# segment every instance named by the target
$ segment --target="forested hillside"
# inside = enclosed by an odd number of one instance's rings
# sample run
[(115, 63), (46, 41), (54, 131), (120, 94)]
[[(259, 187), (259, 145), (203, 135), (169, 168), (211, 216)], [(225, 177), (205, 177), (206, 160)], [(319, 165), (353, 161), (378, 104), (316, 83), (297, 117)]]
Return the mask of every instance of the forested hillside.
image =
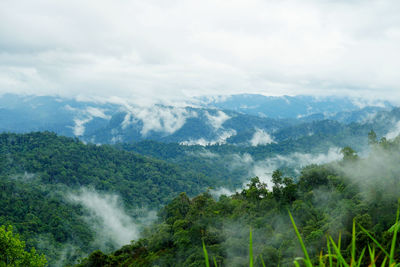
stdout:
[[(248, 246), (250, 228), (253, 233), (253, 247), (256, 266), (261, 266), (261, 255), (268, 266), (292, 266), (295, 258), (303, 255), (288, 215), (288, 209), (293, 215), (313, 261), (317, 264), (320, 251), (326, 252), (326, 234), (330, 235), (337, 241), (340, 234), (342, 254), (348, 259), (351, 252), (352, 228), (353, 220), (366, 229), (389, 251), (396, 216), (397, 202), (400, 190), (400, 182), (398, 178), (400, 174), (400, 137), (389, 143), (385, 138), (378, 141), (374, 133), (370, 131), (369, 140), (371, 151), (368, 157), (361, 159), (349, 146), (342, 149), (343, 159), (329, 164), (308, 166), (302, 170), (298, 183), (294, 183), (292, 178), (278, 170), (273, 173), (273, 185), (270, 189), (255, 176), (244, 190), (231, 196), (221, 196), (217, 201), (207, 192), (191, 198), (182, 193), (159, 212), (159, 220), (145, 231), (142, 238), (110, 254), (104, 254), (98, 250), (89, 256), (80, 266), (117, 266), (204, 266), (204, 254), (201, 241), (205, 242), (210, 258), (215, 257), (217, 264), (224, 266), (248, 266), (249, 253)], [(372, 240), (357, 226), (355, 235), (357, 241), (356, 252), (359, 256), (362, 249), (368, 245), (375, 246)], [(381, 263), (385, 256), (377, 252), (376, 263)], [(367, 265), (371, 259), (365, 255), (362, 265)], [(400, 252), (398, 245), (395, 255)]]
[[(254, 236), (254, 253), (274, 265), (290, 266), (294, 258), (302, 255), (287, 212), (293, 213), (311, 255), (315, 258), (326, 243), (325, 235), (330, 233), (336, 240), (341, 232), (343, 252), (347, 257), (353, 218), (386, 245), (391, 236), (387, 231), (393, 224), (400, 184), (399, 179), (400, 138), (389, 141), (385, 138), (378, 139), (372, 130), (362, 143), (369, 143), (369, 157), (361, 158), (349, 147), (342, 148), (342, 159), (328, 163), (304, 167), (299, 173), (293, 167), (293, 162), (297, 160), (306, 164), (312, 162), (303, 159), (313, 155), (294, 153), (298, 151), (307, 152), (312, 145), (310, 140), (298, 143), (291, 141), (287, 143), (253, 147), (231, 146), (184, 146), (176, 144), (164, 144), (151, 141), (116, 146), (85, 144), (77, 139), (58, 136), (52, 133), (0, 134), (0, 178), (1, 195), (0, 225), (12, 225), (26, 242), (28, 249), (33, 247), (45, 254), (50, 265), (57, 266), (74, 263), (91, 251), (102, 249), (81, 262), (84, 267), (96, 262), (100, 266), (126, 265), (143, 266), (203, 266), (204, 256), (200, 241), (204, 240), (210, 255), (224, 266), (246, 266), (248, 261), (248, 235), (251, 228)], [(270, 183), (256, 177), (250, 180), (245, 188), (230, 196), (222, 196), (216, 199), (214, 188), (238, 189), (249, 174), (249, 169), (256, 160), (275, 157), (287, 163), (279, 170), (274, 171)], [(358, 241), (362, 249), (368, 242), (368, 238), (358, 230)], [(293, 159), (285, 159), (281, 151), (293, 152)], [(150, 210), (160, 210), (157, 219), (150, 218)], [(110, 254), (104, 254), (128, 242), (134, 242)], [(155, 160), (135, 153), (160, 158)], [(256, 257), (256, 263), (260, 264), (260, 258)]]
[[(43, 133), (17, 134), (0, 134), (0, 207), (0, 225), (13, 225), (15, 229), (27, 243), (28, 246), (36, 246), (40, 252), (45, 252), (50, 262), (59, 259), (65, 244), (74, 246), (70, 254), (87, 252), (95, 248), (99, 248), (99, 243), (95, 244), (96, 234), (85, 216), (86, 212), (81, 203), (71, 201), (70, 194), (86, 195), (82, 188), (90, 192), (117, 194), (122, 206), (131, 216), (144, 216), (137, 210), (144, 209), (157, 209), (183, 191), (193, 196), (205, 190), (212, 183), (204, 175), (182, 169), (174, 165), (145, 157), (129, 152), (121, 151), (109, 146), (85, 145), (77, 139), (60, 137), (52, 133)], [(65, 255), (66, 259), (74, 255)]]

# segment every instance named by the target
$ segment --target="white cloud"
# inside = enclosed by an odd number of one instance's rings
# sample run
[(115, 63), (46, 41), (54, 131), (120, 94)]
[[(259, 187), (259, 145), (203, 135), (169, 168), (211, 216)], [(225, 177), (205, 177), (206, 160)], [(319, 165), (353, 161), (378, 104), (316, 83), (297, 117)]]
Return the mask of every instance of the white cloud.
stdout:
[(175, 0), (167, 4), (161, 0), (139, 1), (93, 1), (61, 0), (56, 2), (48, 0), (28, 1), (2, 0), (0, 6), (0, 92), (21, 92), (39, 94), (79, 95), (108, 97), (114, 95), (140, 102), (146, 99), (178, 98), (196, 95), (228, 94), (242, 92), (273, 95), (311, 93), (323, 95), (345, 93), (357, 96), (362, 95), (370, 98), (383, 97), (400, 100), (400, 78), (396, 70), (400, 68), (400, 16), (400, 3), (394, 0), (340, 1), (307, 0), (303, 1), (288, 0), (278, 1), (271, 0), (197, 1)]
[[(342, 158), (342, 155), (339, 148), (334, 147), (329, 149), (326, 153), (315, 154), (301, 153), (296, 152), (288, 155), (278, 155), (271, 158), (267, 158), (263, 160), (255, 160), (248, 154), (239, 155), (237, 154), (233, 155), (232, 159), (230, 163), (233, 169), (237, 168), (241, 168), (248, 169), (248, 177), (258, 176), (262, 182), (266, 183), (269, 188), (271, 188), (273, 184), (271, 183), (273, 171), (285, 166), (291, 167), (298, 172), (302, 168), (308, 165), (313, 164), (322, 164), (338, 160)], [(247, 181), (243, 183), (243, 188), (249, 182)]]
[(105, 242), (109, 241), (116, 247), (120, 247), (123, 245), (129, 244), (131, 240), (136, 240), (139, 236), (139, 227), (133, 220), (124, 210), (121, 206), (118, 196), (109, 194), (100, 194), (93, 190), (89, 190), (84, 188), (78, 193), (69, 193), (67, 196), (67, 200), (81, 204), (86, 209), (88, 213), (86, 218), (88, 223), (96, 232), (96, 240)]
[(144, 137), (151, 131), (166, 133), (171, 134), (175, 132), (181, 128), (185, 123), (187, 119), (193, 117), (197, 117), (197, 113), (180, 107), (168, 107), (156, 105), (154, 105), (147, 107), (143, 107), (131, 106), (127, 107), (127, 114), (124, 119), (122, 123), (122, 128), (127, 128), (130, 124), (135, 123), (139, 120), (143, 122), (143, 128), (141, 129), (141, 133)]
[(75, 124), (73, 128), (73, 132), (75, 136), (81, 136), (83, 135), (85, 131), (85, 127), (84, 125), (92, 120), (92, 117), (88, 118), (82, 119), (75, 118), (74, 121)]
[[(257, 176), (261, 182), (265, 183), (270, 190), (273, 186), (272, 179), (272, 175), (274, 171), (282, 167), (288, 167), (293, 168), (297, 173), (304, 167), (311, 164), (322, 164), (332, 162), (341, 159), (342, 155), (339, 148), (334, 147), (329, 149), (326, 153), (314, 154), (300, 153), (296, 152), (288, 155), (278, 155), (271, 158), (267, 158), (263, 160), (255, 160), (249, 153), (228, 155), (228, 161), (232, 170), (237, 169), (243, 169), (248, 171), (247, 176), (242, 178), (246, 179)], [(222, 195), (231, 195), (241, 191), (242, 189), (246, 187), (249, 181), (247, 180), (243, 183), (241, 188), (237, 188), (233, 190), (223, 187), (210, 190), (210, 193), (217, 198)]]
[(105, 110), (99, 108), (91, 107), (87, 107), (86, 112), (93, 117), (96, 117), (109, 120), (110, 118), (111, 120), (111, 116), (105, 114)]
[[(210, 159), (214, 158), (218, 158), (219, 156), (219, 155), (208, 150), (204, 150), (204, 151), (194, 154), (191, 155), (199, 155), (201, 157), (206, 158), (210, 158)], [(189, 151), (188, 153), (190, 153)]]
[(272, 143), (274, 143), (274, 141), (272, 137), (266, 132), (264, 130), (260, 129), (257, 128), (250, 142), (252, 146), (264, 145)]
[(232, 129), (228, 129), (230, 130), (225, 130), (221, 132), (219, 132), (216, 138), (211, 140), (207, 140), (204, 138), (197, 139), (193, 140), (192, 139), (187, 141), (180, 142), (181, 145), (190, 145), (188, 146), (194, 145), (198, 145), (203, 146), (221, 144), (225, 144), (227, 139), (235, 135), (236, 135), (236, 131)]
[(216, 189), (211, 189), (210, 192), (211, 195), (217, 198), (221, 196), (222, 195), (224, 195), (229, 196), (234, 194), (240, 190), (233, 191), (223, 187), (221, 187)]
[(378, 112), (370, 112), (366, 113), (364, 117), (359, 120), (360, 123), (370, 123), (374, 122), (374, 121), (378, 114)]
[(221, 128), (224, 122), (232, 118), (225, 113), (219, 110), (215, 116), (210, 114), (207, 110), (205, 113), (211, 125), (217, 130)]
[(86, 109), (82, 110), (67, 105), (66, 104), (65, 109), (75, 113), (77, 117), (74, 118), (74, 126), (71, 127), (73, 130), (74, 135), (79, 137), (80, 136), (84, 135), (85, 131), (85, 124), (89, 123), (91, 121), (96, 117), (108, 120), (111, 119), (111, 116), (104, 113), (107, 111), (99, 108), (91, 107), (87, 107)]
[(397, 137), (400, 133), (400, 121), (398, 121), (395, 125), (385, 136), (387, 139), (393, 139)]

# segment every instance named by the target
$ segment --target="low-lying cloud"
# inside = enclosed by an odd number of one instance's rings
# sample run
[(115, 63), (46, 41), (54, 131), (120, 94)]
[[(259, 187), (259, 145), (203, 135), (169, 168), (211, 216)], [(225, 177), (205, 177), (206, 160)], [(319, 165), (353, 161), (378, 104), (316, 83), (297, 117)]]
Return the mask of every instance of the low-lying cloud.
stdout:
[(217, 130), (221, 128), (224, 122), (232, 118), (225, 113), (219, 110), (216, 115), (211, 115), (207, 110), (205, 113), (209, 121), (209, 122), (213, 127), (213, 128)]
[[(261, 160), (254, 160), (250, 154), (246, 153), (241, 155), (235, 154), (230, 157), (230, 164), (232, 169), (248, 169), (247, 175), (244, 179), (257, 176), (261, 182), (264, 182), (271, 189), (273, 185), (272, 180), (272, 174), (274, 171), (283, 167), (287, 167), (294, 170), (295, 173), (299, 174), (301, 169), (307, 165), (316, 164), (323, 164), (339, 160), (343, 157), (339, 148), (335, 147), (329, 149), (326, 153), (313, 154), (301, 153), (296, 152), (288, 155), (279, 155)], [(241, 188), (238, 188), (233, 191), (223, 187), (212, 190), (210, 193), (216, 196), (224, 194), (232, 194), (241, 190), (247, 185), (248, 181), (247, 179)]]
[(399, 195), (400, 186), (400, 182), (399, 178), (400, 174), (400, 154), (398, 148), (394, 149), (385, 149), (375, 146), (370, 152), (368, 156), (358, 161), (352, 162), (348, 164), (337, 165), (335, 168), (351, 181), (353, 185), (357, 185), (365, 198), (372, 201), (376, 198), (382, 198), (387, 199), (391, 198), (392, 203), (396, 203)]
[(261, 129), (257, 128), (254, 133), (252, 139), (251, 138), (250, 143), (252, 146), (265, 145), (270, 144), (275, 142), (271, 136), (268, 133)]
[(400, 121), (398, 121), (394, 126), (385, 136), (387, 139), (393, 139), (397, 137), (400, 133)]
[(187, 146), (196, 145), (204, 146), (220, 144), (225, 144), (227, 141), (227, 139), (237, 134), (237, 133), (234, 129), (230, 129), (228, 130), (223, 130), (216, 133), (216, 137), (210, 140), (208, 140), (204, 138), (195, 139), (191, 139), (187, 141), (180, 142), (181, 145), (189, 145)]
[(74, 203), (82, 205), (86, 212), (85, 218), (90, 227), (96, 232), (96, 242), (101, 244), (110, 243), (114, 248), (129, 244), (133, 240), (137, 240), (140, 234), (139, 231), (139, 225), (135, 223), (132, 217), (130, 217), (124, 209), (122, 204), (117, 195), (96, 192), (96, 191), (84, 188), (75, 193), (70, 193), (66, 196), (68, 200)]
[(74, 126), (71, 127), (73, 130), (74, 135), (78, 137), (84, 135), (86, 129), (85, 124), (89, 123), (91, 121), (95, 118), (99, 118), (107, 120), (111, 119), (111, 116), (106, 114), (107, 110), (101, 109), (102, 108), (93, 107), (89, 106), (84, 109), (74, 108), (68, 105), (67, 104), (64, 108), (69, 111), (73, 112), (76, 114), (74, 120)]
[(175, 107), (156, 105), (146, 107), (128, 106), (126, 115), (121, 125), (123, 129), (128, 127), (129, 125), (137, 123), (140, 120), (143, 124), (141, 131), (142, 136), (147, 136), (151, 131), (172, 134), (181, 128), (185, 123), (187, 119), (193, 117), (197, 117), (197, 113), (188, 109), (180, 107)]

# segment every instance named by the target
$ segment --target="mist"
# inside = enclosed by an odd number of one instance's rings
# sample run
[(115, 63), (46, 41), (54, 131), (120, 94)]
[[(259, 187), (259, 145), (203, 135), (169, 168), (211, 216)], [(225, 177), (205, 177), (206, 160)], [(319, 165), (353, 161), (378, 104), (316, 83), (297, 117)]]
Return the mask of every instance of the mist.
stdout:
[[(83, 188), (77, 192), (71, 192), (66, 195), (67, 200), (73, 203), (82, 205), (84, 209), (84, 216), (87, 223), (95, 232), (96, 239), (94, 243), (101, 246), (101, 248), (107, 247), (104, 244), (110, 244), (114, 249), (130, 243), (133, 240), (137, 240), (140, 236), (140, 226), (137, 221), (134, 220), (125, 209), (118, 195), (106, 193), (100, 193), (92, 189)], [(152, 220), (150, 217), (154, 218), (154, 214), (147, 214), (146, 218), (142, 218), (142, 222), (148, 223)]]
[(388, 149), (379, 145), (373, 145), (373, 146), (368, 156), (357, 161), (346, 164), (337, 164), (335, 167), (339, 173), (343, 173), (346, 178), (353, 184), (357, 186), (361, 192), (361, 196), (368, 200), (373, 200), (376, 198), (396, 198), (400, 189), (400, 182), (398, 178), (400, 175), (400, 155), (398, 149)]
[(223, 187), (210, 190), (211, 194), (217, 197), (221, 195), (231, 195), (242, 190), (249, 183), (249, 178), (257, 176), (261, 182), (265, 183), (270, 190), (273, 186), (272, 179), (272, 173), (276, 170), (282, 168), (287, 168), (292, 170), (296, 176), (300, 174), (301, 169), (306, 166), (313, 164), (322, 164), (337, 161), (343, 157), (342, 153), (340, 151), (341, 149), (337, 147), (332, 147), (325, 153), (312, 154), (295, 152), (288, 155), (279, 155), (261, 160), (255, 160), (249, 153), (239, 154), (234, 154), (229, 156), (231, 170), (234, 171), (238, 169), (243, 169), (247, 170), (247, 176), (242, 178), (244, 181), (241, 187), (233, 190)]
[(275, 142), (271, 136), (266, 132), (264, 130), (260, 129), (257, 128), (251, 140), (250, 139), (250, 143), (252, 146), (265, 145), (272, 143), (276, 143)]

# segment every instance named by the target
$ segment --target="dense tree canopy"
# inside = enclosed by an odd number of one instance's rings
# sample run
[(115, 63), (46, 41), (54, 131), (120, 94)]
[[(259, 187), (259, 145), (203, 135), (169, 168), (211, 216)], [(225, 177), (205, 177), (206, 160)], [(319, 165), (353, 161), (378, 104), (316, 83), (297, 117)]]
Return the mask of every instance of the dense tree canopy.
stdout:
[(8, 227), (2, 226), (0, 228), (0, 266), (19, 266), (23, 267), (28, 266), (37, 267), (41, 267), (45, 266), (47, 262), (44, 255), (39, 255), (33, 247), (30, 251), (25, 251), (25, 243), (19, 239), (19, 236), (14, 234), (11, 226)]
[[(206, 244), (210, 258), (215, 257), (216, 261), (223, 266), (248, 266), (248, 241), (250, 227), (253, 232), (254, 252), (257, 256), (255, 264), (261, 266), (259, 254), (269, 266), (292, 266), (294, 258), (302, 255), (298, 242), (287, 212), (290, 210), (294, 217), (312, 257), (316, 263), (320, 251), (326, 248), (326, 234), (331, 235), (336, 241), (341, 233), (343, 255), (349, 258), (352, 225), (353, 219), (378, 239), (387, 248), (390, 244), (392, 232), (388, 231), (394, 223), (400, 188), (399, 176), (400, 172), (400, 138), (390, 142), (383, 140), (373, 146), (370, 155), (364, 159), (359, 158), (351, 148), (343, 149), (343, 160), (323, 165), (311, 165), (302, 170), (298, 183), (294, 183), (292, 177), (286, 177), (282, 171), (275, 171), (272, 176), (273, 185), (270, 189), (256, 177), (249, 182), (246, 188), (232, 196), (222, 196), (216, 201), (208, 192), (191, 199), (185, 194), (181, 194), (162, 209), (159, 213), (159, 221), (148, 229), (141, 239), (110, 254), (105, 254), (98, 251), (83, 260), (80, 266), (93, 266), (94, 261), (103, 266), (204, 266), (202, 239)], [(371, 240), (357, 227), (357, 253), (368, 244), (373, 245)], [(378, 258), (378, 262), (382, 261), (383, 257)]]
[(0, 134), (0, 208), (0, 225), (13, 225), (27, 243), (28, 247), (37, 247), (40, 251), (45, 253), (51, 263), (61, 255), (65, 243), (77, 248), (79, 255), (93, 250), (94, 233), (88, 225), (83, 216), (83, 210), (81, 206), (67, 200), (66, 193), (78, 190), (83, 187), (92, 188), (100, 192), (110, 192), (119, 195), (126, 210), (132, 210), (143, 207), (151, 209), (156, 209), (184, 191), (193, 196), (205, 190), (211, 183), (204, 175), (189, 171), (163, 161), (150, 159), (131, 152), (121, 151), (107, 145), (102, 146), (90, 144), (86, 145), (77, 139), (61, 137), (51, 133), (42, 133), (16, 134)]

